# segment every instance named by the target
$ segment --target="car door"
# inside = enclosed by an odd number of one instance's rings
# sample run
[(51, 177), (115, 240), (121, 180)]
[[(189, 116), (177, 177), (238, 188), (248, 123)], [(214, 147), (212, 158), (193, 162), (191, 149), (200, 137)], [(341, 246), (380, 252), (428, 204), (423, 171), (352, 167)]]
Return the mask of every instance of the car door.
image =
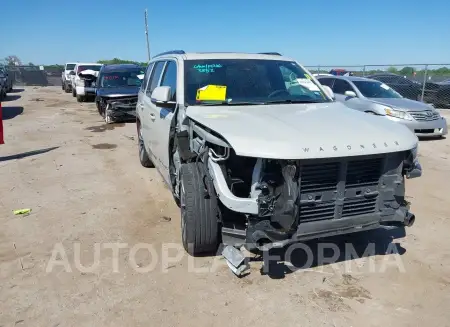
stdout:
[[(336, 100), (342, 103), (348, 107), (357, 110), (362, 111), (366, 111), (368, 108), (366, 100), (362, 99), (358, 96), (359, 92), (357, 90), (352, 84), (345, 80), (341, 79), (335, 79), (333, 86), (333, 91), (335, 95)], [(356, 93), (356, 97), (345, 96), (345, 91), (352, 91)]]
[(155, 133), (155, 126), (157, 115), (158, 109), (155, 104), (151, 100), (151, 95), (153, 91), (159, 84), (164, 66), (166, 61), (155, 61), (148, 83), (145, 94), (142, 99), (142, 103), (143, 107), (141, 113), (142, 135), (145, 141), (146, 149), (153, 163), (157, 166), (157, 159), (155, 151), (155, 141), (158, 137)]
[(170, 106), (162, 106), (154, 104), (153, 105), (155, 109), (156, 119), (154, 125), (154, 135), (156, 136), (152, 143), (154, 146), (154, 153), (157, 158), (157, 162), (154, 162), (158, 167), (163, 177), (169, 185), (170, 184), (169, 167), (170, 158), (169, 149), (169, 134), (172, 120), (174, 116), (175, 106), (177, 102), (177, 75), (178, 77), (177, 68), (178, 66), (176, 60), (167, 60), (163, 71), (159, 86), (167, 86), (171, 88)]
[(151, 63), (147, 66), (141, 86), (138, 93), (138, 100), (136, 106), (136, 114), (139, 120), (139, 123), (142, 124), (142, 135), (144, 143), (144, 146), (149, 154), (149, 150), (148, 141), (146, 137), (144, 137), (144, 127), (146, 123), (148, 126), (148, 123), (144, 121), (144, 98), (146, 95), (146, 91), (151, 74), (154, 63)]

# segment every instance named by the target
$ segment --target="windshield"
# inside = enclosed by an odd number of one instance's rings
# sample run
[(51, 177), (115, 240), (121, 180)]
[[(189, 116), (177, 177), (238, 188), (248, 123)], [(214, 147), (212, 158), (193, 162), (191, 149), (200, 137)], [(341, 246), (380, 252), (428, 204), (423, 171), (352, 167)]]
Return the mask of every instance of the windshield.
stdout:
[(85, 70), (91, 70), (99, 72), (98, 71), (100, 70), (101, 66), (102, 65), (79, 65), (77, 69), (77, 73), (79, 73)]
[(65, 70), (73, 70), (75, 66), (75, 64), (67, 64)]
[(229, 105), (241, 103), (253, 104), (304, 102), (326, 102), (330, 101), (308, 74), (298, 65), (294, 62), (273, 60), (243, 59), (231, 59), (209, 60), (186, 60), (185, 65), (185, 97), (187, 105), (204, 105), (218, 103)]
[(142, 81), (138, 76), (144, 74), (144, 72), (140, 70), (131, 70), (129, 71), (111, 72), (105, 73), (101, 75), (100, 86), (106, 88), (115, 87), (140, 86)]
[(380, 82), (374, 81), (352, 81), (355, 85), (364, 96), (370, 98), (402, 98), (402, 96), (391, 88), (385, 84)]

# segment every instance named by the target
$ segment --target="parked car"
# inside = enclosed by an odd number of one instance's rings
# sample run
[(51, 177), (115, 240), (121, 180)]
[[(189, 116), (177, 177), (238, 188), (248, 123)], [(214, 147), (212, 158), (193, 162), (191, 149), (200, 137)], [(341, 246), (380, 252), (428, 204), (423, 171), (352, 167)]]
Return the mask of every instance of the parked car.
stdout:
[(132, 117), (135, 119), (136, 105), (139, 91), (144, 73), (144, 69), (140, 66), (133, 64), (116, 64), (112, 65), (106, 65), (101, 68), (97, 80), (96, 98), (95, 101), (99, 112), (105, 120), (107, 124), (122, 119), (126, 119)]
[(359, 77), (353, 77), (337, 76), (333, 77), (319, 76), (318, 79), (321, 84), (331, 87), (337, 100), (352, 109), (385, 117), (387, 119), (400, 123), (406, 126), (418, 136), (438, 136), (442, 137), (448, 133), (446, 120), (430, 105), (402, 97), (401, 95), (384, 83), (371, 79)]
[(239, 248), (245, 244), (250, 250), (281, 246), (292, 242), (377, 228), (382, 225), (411, 226), (415, 219), (406, 202), (404, 177), (409, 178), (420, 176), (421, 170), (417, 157), (418, 138), (402, 125), (350, 109), (331, 98), (332, 90), (322, 85), (302, 66), (293, 60), (280, 55), (225, 53), (189, 53), (179, 50), (156, 55), (149, 64), (139, 92), (136, 112), (140, 163), (145, 167), (156, 167), (171, 190), (181, 212), (181, 237), (185, 250), (192, 255), (215, 252), (221, 239), (225, 245), (223, 254), (235, 273), (240, 274), (243, 260)]
[(103, 64), (93, 63), (77, 63), (74, 68), (74, 71), (69, 73), (71, 77), (72, 92), (72, 96), (76, 97), (78, 102), (82, 102), (88, 97), (94, 98), (96, 93), (95, 82), (97, 78), (99, 71)]
[(424, 101), (431, 103), (433, 103), (435, 107), (439, 107), (444, 108), (450, 106), (450, 80), (446, 80), (441, 82), (426, 82), (425, 85), (424, 97)]
[(72, 90), (71, 77), (70, 73), (73, 72), (76, 65), (76, 63), (66, 63), (64, 69), (64, 70), (61, 75), (62, 91), (63, 89), (66, 93), (70, 93)]
[(409, 99), (416, 100), (420, 101), (422, 93), (422, 83), (415, 81), (409, 79), (402, 76), (391, 73), (380, 73), (376, 74), (370, 75), (364, 77), (377, 80), (387, 85), (396, 91), (404, 97)]
[(7, 67), (3, 66), (0, 66), (0, 74), (4, 76), (6, 79), (4, 83), (5, 92), (8, 93), (12, 91), (13, 89), (13, 82), (14, 75), (10, 73), (10, 72)]

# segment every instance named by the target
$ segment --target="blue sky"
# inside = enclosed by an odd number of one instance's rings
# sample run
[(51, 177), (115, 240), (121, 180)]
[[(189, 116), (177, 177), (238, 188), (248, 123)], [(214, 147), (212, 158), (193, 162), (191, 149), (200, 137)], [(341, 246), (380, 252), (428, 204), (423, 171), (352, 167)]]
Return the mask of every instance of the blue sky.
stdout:
[(0, 21), (0, 58), (15, 54), (25, 63), (44, 64), (63, 63), (69, 61), (94, 61), (116, 57), (132, 60), (146, 61), (146, 49), (144, 27), (144, 9), (148, 7), (150, 44), (152, 54), (172, 49), (183, 49), (187, 51), (231, 51), (248, 52), (277, 51), (294, 58), (306, 65), (394, 64), (407, 63), (450, 63), (450, 26), (448, 18), (450, 6), (447, 0), (291, 0), (277, 1), (233, 0), (221, 1), (191, 0), (129, 0), (124, 2), (116, 0), (78, 0), (74, 1), (56, 0), (8, 0), (2, 2), (2, 17)]

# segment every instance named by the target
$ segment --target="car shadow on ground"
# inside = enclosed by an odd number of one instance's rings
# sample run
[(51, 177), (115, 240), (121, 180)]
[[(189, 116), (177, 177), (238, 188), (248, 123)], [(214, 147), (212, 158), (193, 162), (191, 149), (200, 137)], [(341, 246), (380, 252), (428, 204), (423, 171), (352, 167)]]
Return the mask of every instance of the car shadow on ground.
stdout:
[(18, 159), (22, 159), (28, 157), (45, 153), (56, 149), (59, 148), (58, 145), (57, 147), (53, 147), (36, 150), (26, 152), (13, 155), (0, 157), (0, 162)]
[[(393, 243), (394, 240), (406, 236), (404, 227), (392, 228), (380, 228), (368, 231), (313, 240), (301, 243), (294, 243), (282, 249), (273, 249), (266, 253), (251, 259), (251, 261), (263, 261), (264, 263), (260, 271), (262, 275), (266, 275), (273, 279), (282, 279), (288, 274), (298, 271), (316, 271), (310, 269), (318, 267), (325, 267), (330, 264), (342, 262), (347, 262), (350, 264), (352, 260), (362, 258), (370, 260), (377, 256), (382, 256), (392, 254), (396, 254), (403, 255), (406, 251), (402, 246), (397, 243)], [(274, 255), (274, 260), (268, 257)], [(380, 266), (374, 268), (380, 270)]]
[(15, 88), (9, 92), (7, 93), (20, 93), (24, 91), (24, 89), (22, 88)]
[(7, 120), (15, 118), (17, 116), (22, 114), (24, 110), (25, 109), (21, 106), (2, 106), (2, 118), (3, 120)]
[(20, 96), (22, 95), (13, 95), (7, 94), (7, 96), (1, 101), (4, 102), (17, 100), (22, 97)]

